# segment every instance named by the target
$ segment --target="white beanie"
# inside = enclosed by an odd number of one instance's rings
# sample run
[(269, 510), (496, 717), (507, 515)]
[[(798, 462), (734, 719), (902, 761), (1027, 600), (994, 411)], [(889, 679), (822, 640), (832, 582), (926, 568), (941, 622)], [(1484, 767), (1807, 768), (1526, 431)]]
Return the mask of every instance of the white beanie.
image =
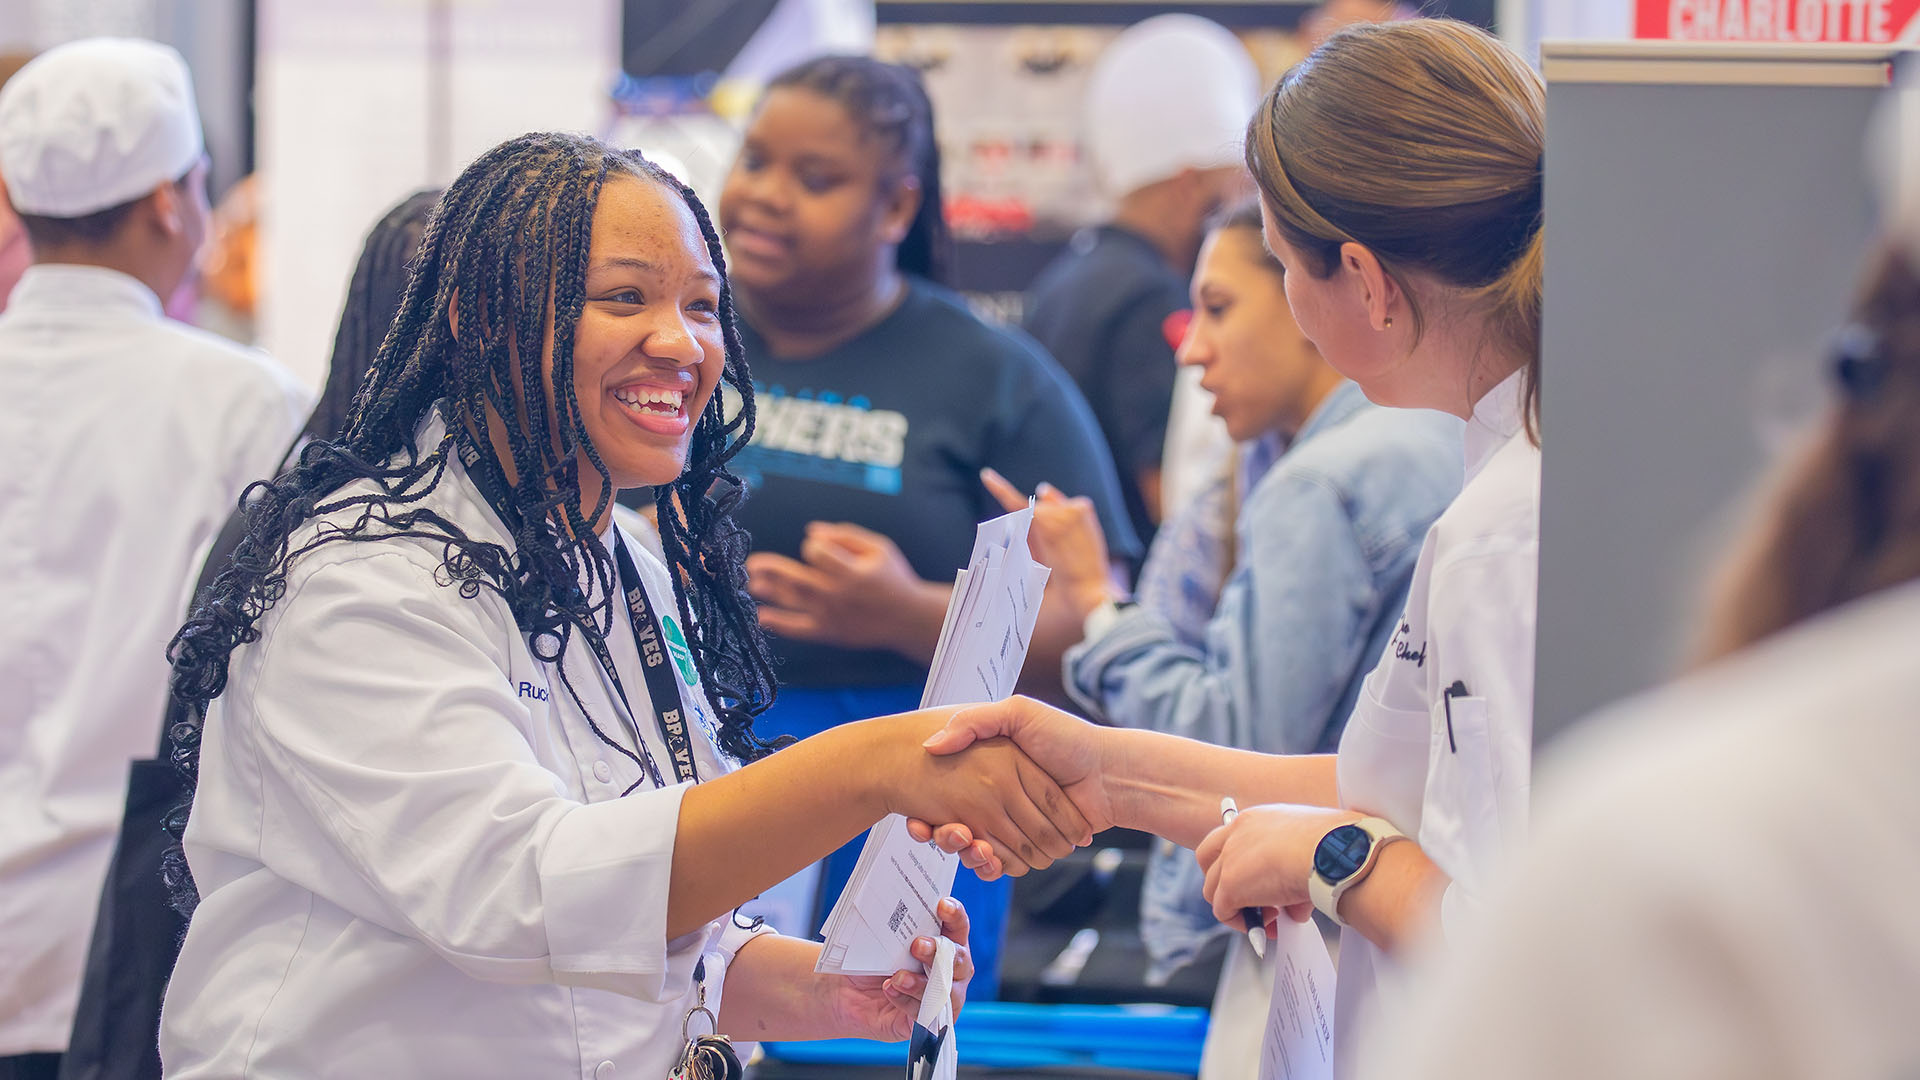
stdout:
[(1188, 170), (1240, 164), (1245, 130), (1259, 99), (1260, 81), (1255, 64), (1238, 38), (1218, 24), (1196, 15), (1170, 14), (1147, 19), (1123, 31), (1100, 56), (1088, 81), (1087, 142), (1096, 176), (1106, 192), (1119, 196)]
[(11, 202), (18, 213), (59, 218), (78, 218), (131, 201), (189, 172), (205, 150), (188, 67), (175, 49), (154, 42), (130, 39), (92, 38), (52, 48), (24, 66), (0, 90), (0, 169)]

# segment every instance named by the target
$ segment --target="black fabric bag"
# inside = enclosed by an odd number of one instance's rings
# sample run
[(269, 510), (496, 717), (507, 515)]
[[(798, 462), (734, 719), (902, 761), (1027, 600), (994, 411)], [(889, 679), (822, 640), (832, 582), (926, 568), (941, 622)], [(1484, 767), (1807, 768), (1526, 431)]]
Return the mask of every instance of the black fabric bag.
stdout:
[[(161, 1080), (157, 1042), (161, 1004), (187, 923), (174, 909), (161, 875), (162, 857), (172, 842), (162, 826), (167, 813), (190, 797), (184, 778), (171, 763), (169, 732), (187, 717), (186, 708), (168, 697), (155, 759), (132, 761), (120, 832), (98, 907), (69, 1046), (60, 1066), (59, 1080)], [(211, 549), (195, 588), (196, 603), (231, 557), (244, 529), (244, 515), (238, 512), (230, 518)]]
[(171, 841), (161, 826), (165, 815), (187, 797), (183, 778), (164, 756), (158, 759), (132, 761), (127, 800), (120, 833), (98, 908), (74, 1025), (59, 1074), (60, 1080), (159, 1080), (161, 1072), (157, 1041), (160, 1006), (186, 924), (170, 903), (160, 872), (162, 856)]

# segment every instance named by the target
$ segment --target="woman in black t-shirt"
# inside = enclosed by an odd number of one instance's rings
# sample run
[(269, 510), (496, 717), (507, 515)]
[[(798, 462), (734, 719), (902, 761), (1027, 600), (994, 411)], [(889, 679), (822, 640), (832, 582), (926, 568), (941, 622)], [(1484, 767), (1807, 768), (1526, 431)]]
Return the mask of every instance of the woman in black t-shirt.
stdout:
[[(981, 322), (940, 280), (948, 240), (940, 205), (939, 162), (930, 101), (913, 71), (866, 58), (829, 56), (776, 76), (752, 117), (717, 204), (760, 413), (754, 442), (733, 464), (751, 489), (740, 516), (754, 538), (751, 585), (780, 659), (781, 699), (759, 723), (764, 730), (804, 736), (845, 721), (917, 706), (953, 580), (971, 549), (975, 524), (1002, 512), (978, 480), (986, 466), (1032, 486), (1044, 478), (1093, 499), (1119, 552), (1137, 552), (1107, 449), (1083, 397), (1040, 347), (1022, 333)], [(993, 991), (989, 951), (1005, 897), (968, 897), (968, 881), (955, 890), (975, 916), (976, 993)], [(1042, 616), (1061, 630), (1056, 643), (1037, 630), (1027, 666), (1034, 690), (1058, 685), (1059, 658), (1079, 630)]]

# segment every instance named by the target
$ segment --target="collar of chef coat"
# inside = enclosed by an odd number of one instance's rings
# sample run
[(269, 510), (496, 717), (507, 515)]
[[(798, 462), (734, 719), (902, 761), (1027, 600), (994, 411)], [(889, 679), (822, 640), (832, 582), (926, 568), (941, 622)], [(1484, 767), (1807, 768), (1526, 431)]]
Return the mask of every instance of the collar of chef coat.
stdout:
[(1522, 399), (1524, 369), (1515, 371), (1485, 394), (1475, 406), (1472, 416), (1465, 428), (1464, 460), (1466, 481), (1471, 481), (1485, 465), (1495, 452), (1521, 431), (1524, 406)]
[(79, 311), (91, 319), (118, 314), (156, 321), (164, 317), (162, 303), (150, 288), (130, 275), (104, 267), (70, 264), (36, 264), (27, 268), (8, 299), (8, 315), (30, 314), (37, 311)]
[[(501, 545), (515, 551), (515, 543), (510, 531), (468, 472), (456, 450), (450, 457), (446, 474), (458, 484), (462, 496), (479, 508), (492, 535), (470, 533), (474, 538)], [(416, 452), (423, 456), (433, 451), (450, 429), (451, 420), (437, 404), (421, 421), (415, 432)], [(610, 552), (614, 543), (615, 520), (610, 512), (606, 522), (597, 532), (597, 536)]]
[[(501, 546), (510, 552), (518, 551), (511, 531), (467, 471), (456, 447), (449, 452), (443, 483), (454, 483), (459, 498), (470, 504), (478, 513), (482, 527), (476, 530), (463, 521), (462, 525), (472, 539)], [(416, 429), (415, 436), (416, 453), (422, 457), (433, 452), (447, 435), (451, 426), (451, 419), (437, 404), (428, 410)]]

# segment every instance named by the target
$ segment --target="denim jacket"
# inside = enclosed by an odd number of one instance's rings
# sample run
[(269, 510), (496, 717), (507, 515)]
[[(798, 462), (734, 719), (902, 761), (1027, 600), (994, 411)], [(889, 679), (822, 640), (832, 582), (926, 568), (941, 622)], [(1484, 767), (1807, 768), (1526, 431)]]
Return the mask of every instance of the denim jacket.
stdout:
[[(1401, 610), (1425, 532), (1462, 487), (1462, 423), (1442, 413), (1379, 408), (1366, 401), (1357, 384), (1343, 383), (1316, 409), (1290, 446), (1248, 492), (1236, 524), (1236, 563), (1199, 643), (1180, 633), (1163, 613), (1145, 606), (1128, 609), (1099, 637), (1070, 649), (1063, 668), (1069, 692), (1090, 714), (1117, 726), (1146, 728), (1267, 753), (1333, 752), (1366, 676), (1380, 655)], [(1201, 876), (1191, 854), (1162, 843), (1151, 863), (1142, 901), (1143, 934), (1161, 978), (1189, 960), (1219, 927), (1201, 896)]]

